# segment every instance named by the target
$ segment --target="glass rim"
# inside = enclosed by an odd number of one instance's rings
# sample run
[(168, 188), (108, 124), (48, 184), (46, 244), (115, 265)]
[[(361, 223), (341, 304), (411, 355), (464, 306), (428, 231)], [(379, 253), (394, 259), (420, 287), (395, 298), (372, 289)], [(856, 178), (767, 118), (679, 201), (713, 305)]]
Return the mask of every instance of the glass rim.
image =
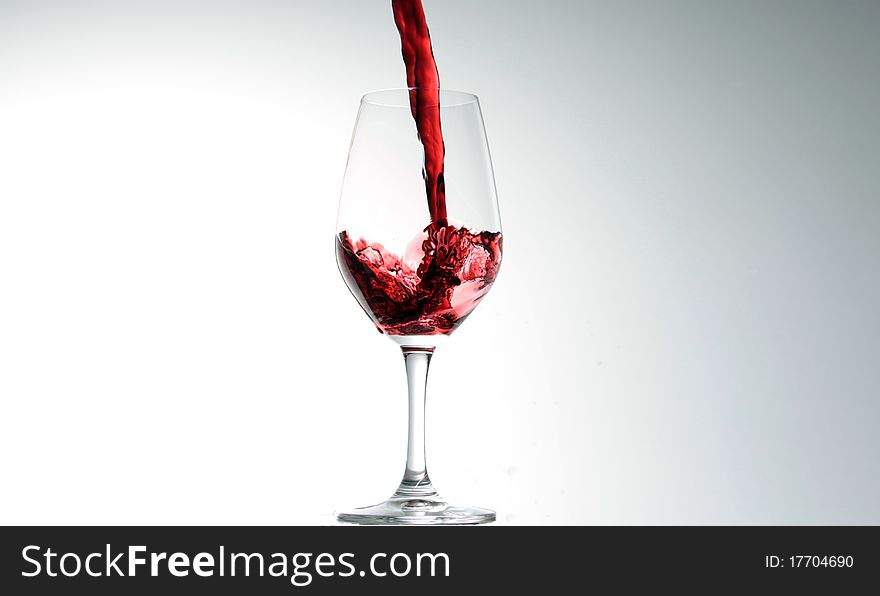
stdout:
[[(401, 108), (410, 108), (409, 92), (418, 87), (404, 87), (402, 88), (389, 88), (373, 90), (364, 93), (361, 98), (361, 103), (382, 107)], [(479, 98), (475, 93), (445, 88), (439, 88), (441, 108), (458, 107), (471, 104), (479, 104)]]

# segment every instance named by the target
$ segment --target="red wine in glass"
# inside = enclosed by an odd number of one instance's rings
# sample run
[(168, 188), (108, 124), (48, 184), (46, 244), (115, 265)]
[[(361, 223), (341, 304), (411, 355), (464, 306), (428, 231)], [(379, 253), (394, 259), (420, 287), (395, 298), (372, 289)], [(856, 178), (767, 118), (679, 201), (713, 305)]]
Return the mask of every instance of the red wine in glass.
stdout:
[(362, 98), (349, 153), (340, 201), (336, 243), (337, 262), (346, 285), (379, 331), (400, 344), (406, 365), (409, 394), (408, 450), (404, 477), (395, 493), (381, 504), (338, 513), (339, 521), (366, 524), (470, 524), (494, 521), (495, 513), (486, 509), (450, 505), (437, 494), (426, 471), (424, 447), (425, 389), (429, 364), (438, 340), (451, 334), (481, 301), (497, 278), (502, 258), (502, 237), (493, 172), (478, 98), (473, 94), (441, 89), (421, 0), (392, 0), (393, 15), (400, 34), (408, 88), (367, 93)]

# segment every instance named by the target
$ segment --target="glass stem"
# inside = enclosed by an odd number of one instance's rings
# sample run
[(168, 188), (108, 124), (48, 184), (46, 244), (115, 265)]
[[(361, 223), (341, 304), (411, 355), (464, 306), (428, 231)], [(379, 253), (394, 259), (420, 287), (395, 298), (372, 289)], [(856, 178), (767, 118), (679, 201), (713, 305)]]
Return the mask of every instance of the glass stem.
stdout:
[(415, 499), (438, 496), (427, 473), (425, 454), (425, 411), (427, 379), (430, 361), (435, 348), (422, 348), (402, 346), (406, 369), (408, 389), (408, 442), (405, 474), (395, 496)]

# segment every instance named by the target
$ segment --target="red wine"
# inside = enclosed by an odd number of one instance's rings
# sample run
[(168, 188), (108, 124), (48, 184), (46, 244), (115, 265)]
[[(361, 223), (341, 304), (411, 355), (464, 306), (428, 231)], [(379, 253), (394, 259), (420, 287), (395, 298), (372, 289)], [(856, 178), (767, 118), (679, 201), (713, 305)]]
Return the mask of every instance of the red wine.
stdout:
[(343, 277), (357, 300), (382, 333), (393, 335), (427, 335), (451, 333), (476, 306), (496, 278), (501, 262), (502, 242), (501, 233), (487, 231), (476, 233), (449, 225), (436, 230), (431, 227), (420, 235), (421, 245), (415, 242), (403, 259), (388, 251), (380, 244), (360, 239), (354, 242), (344, 230), (337, 238), (337, 255)]
[(400, 34), (402, 50), (410, 96), (411, 111), (415, 120), (419, 138), (424, 148), (424, 175), (428, 204), (432, 225), (439, 227), (445, 226), (447, 214), (445, 198), (444, 165), (445, 150), (440, 119), (440, 79), (433, 52), (431, 41), (421, 0), (391, 0), (396, 25)]
[(423, 172), (430, 222), (402, 257), (394, 254), (380, 244), (362, 239), (355, 240), (344, 230), (337, 238), (337, 259), (344, 279), (358, 301), (382, 333), (393, 335), (427, 335), (451, 333), (475, 307), (495, 280), (501, 263), (502, 241), (500, 232), (474, 232), (464, 227), (452, 225), (447, 220), (444, 174), (445, 147), (441, 128), (439, 77), (421, 0), (392, 0), (394, 18), (401, 37), (402, 52), (406, 68), (411, 110), (424, 151)]

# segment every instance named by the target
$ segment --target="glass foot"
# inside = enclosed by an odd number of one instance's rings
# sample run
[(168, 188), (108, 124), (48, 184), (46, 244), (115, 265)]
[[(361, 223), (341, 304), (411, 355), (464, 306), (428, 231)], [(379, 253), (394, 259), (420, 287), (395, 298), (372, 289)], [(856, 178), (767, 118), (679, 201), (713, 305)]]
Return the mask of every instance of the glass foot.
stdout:
[(367, 525), (456, 525), (489, 523), (496, 521), (496, 513), (491, 510), (473, 507), (460, 507), (450, 505), (438, 497), (395, 496), (377, 505), (337, 513), (336, 517), (339, 522)]

